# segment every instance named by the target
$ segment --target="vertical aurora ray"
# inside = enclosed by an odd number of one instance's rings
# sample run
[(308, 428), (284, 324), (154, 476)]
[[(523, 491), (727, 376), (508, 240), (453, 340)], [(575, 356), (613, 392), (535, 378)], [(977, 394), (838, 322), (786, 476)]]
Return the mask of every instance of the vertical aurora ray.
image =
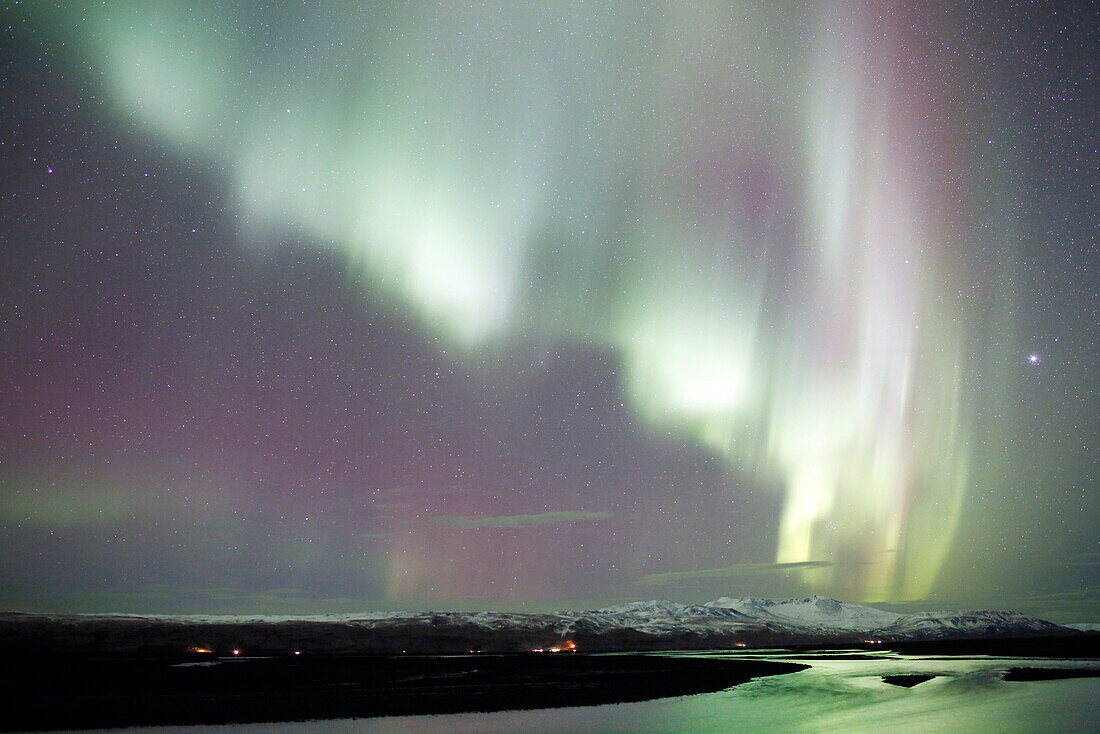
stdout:
[[(683, 265), (664, 263), (633, 283), (661, 283), (635, 302), (621, 332), (626, 371), (642, 416), (661, 427), (674, 427), (759, 473), (779, 475), (785, 498), (779, 523), (776, 560), (780, 563), (829, 562), (801, 573), (811, 588), (834, 590), (846, 598), (883, 599), (921, 598), (931, 589), (959, 518), (967, 473), (966, 419), (961, 390), (965, 319), (956, 300), (958, 269), (951, 255), (951, 234), (937, 223), (938, 201), (929, 187), (936, 174), (924, 160), (931, 131), (920, 129), (921, 107), (912, 81), (896, 70), (904, 55), (889, 41), (898, 35), (875, 9), (839, 5), (825, 14), (811, 44), (802, 132), (804, 208), (795, 256), (781, 278), (790, 297), (781, 313), (763, 316), (765, 268), (745, 257), (756, 249), (769, 253), (782, 234), (764, 231), (697, 244), (695, 222), (678, 233), (690, 246), (669, 248)], [(690, 253), (695, 249), (722, 254), (701, 264)]]
[[(888, 3), (837, 3), (807, 18), (805, 7), (671, 3), (644, 10), (603, 3), (535, 9), (491, 3), (458, 9), (434, 3), (373, 5), (369, 12), (330, 2), (313, 17), (284, 18), (276, 28), (211, 1), (190, 15), (151, 14), (143, 3), (114, 2), (88, 9), (77, 40), (100, 69), (120, 111), (135, 116), (187, 154), (204, 156), (226, 168), (241, 219), (241, 239), (262, 248), (294, 231), (331, 245), (354, 272), (471, 364), (516, 344), (584, 339), (619, 355), (631, 408), (647, 425), (718, 452), (737, 470), (757, 473), (783, 488), (775, 561), (832, 563), (803, 572), (813, 589), (856, 599), (916, 599), (929, 591), (949, 546), (966, 485), (968, 416), (962, 389), (967, 315), (958, 302), (953, 237), (940, 215), (933, 139), (908, 64), (902, 21)], [(394, 565), (388, 583), (412, 595), (416, 574)], [(420, 559), (414, 541), (405, 540), (401, 556)]]
[(898, 20), (874, 4), (856, 10), (839, 3), (826, 13), (816, 46), (820, 49), (811, 84), (808, 135), (807, 235), (803, 245), (808, 260), (810, 299), (790, 332), (801, 335), (797, 356), (788, 362), (772, 405), (769, 453), (786, 475), (787, 498), (780, 524), (777, 560), (782, 563), (824, 559), (838, 563), (828, 571), (837, 580), (859, 578), (845, 590), (862, 598), (919, 598), (928, 593), (957, 522), (966, 479), (959, 376), (964, 333), (951, 303), (957, 290), (948, 264), (950, 234), (937, 228), (935, 200), (929, 189), (934, 173), (922, 159), (930, 131), (920, 129), (921, 102), (902, 70)]

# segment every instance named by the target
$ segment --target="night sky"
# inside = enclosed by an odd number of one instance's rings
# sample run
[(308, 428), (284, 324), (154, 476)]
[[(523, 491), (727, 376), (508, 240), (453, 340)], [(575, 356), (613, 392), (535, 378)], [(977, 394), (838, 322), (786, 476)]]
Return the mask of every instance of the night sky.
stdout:
[(1099, 620), (1097, 185), (1100, 181), (1097, 68), (1100, 13), (1088, 3), (696, 2), (285, 2), (0, 2), (0, 609), (59, 611), (311, 613), (385, 609), (584, 609), (627, 600), (821, 595), (906, 608), (1015, 608), (1062, 622)]

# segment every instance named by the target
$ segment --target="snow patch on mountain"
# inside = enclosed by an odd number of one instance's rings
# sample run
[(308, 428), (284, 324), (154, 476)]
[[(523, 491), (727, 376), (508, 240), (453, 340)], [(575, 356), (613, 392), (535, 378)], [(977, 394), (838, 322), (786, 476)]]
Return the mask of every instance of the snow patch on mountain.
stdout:
[(660, 616), (670, 617), (675, 616), (686, 616), (691, 614), (692, 605), (686, 605), (666, 600), (649, 600), (622, 604), (596, 610), (593, 614), (609, 615), (647, 616), (651, 617)]

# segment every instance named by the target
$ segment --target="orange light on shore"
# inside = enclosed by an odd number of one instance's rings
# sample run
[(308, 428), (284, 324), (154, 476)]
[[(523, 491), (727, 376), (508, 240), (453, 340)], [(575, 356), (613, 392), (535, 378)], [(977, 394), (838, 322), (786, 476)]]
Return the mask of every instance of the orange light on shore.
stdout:
[(533, 652), (540, 653), (545, 652), (556, 653), (563, 652), (575, 652), (577, 649), (576, 645), (571, 641), (567, 641), (561, 645), (548, 648), (536, 648), (531, 651)]
[(213, 652), (212, 650), (204, 647), (196, 646), (192, 646), (186, 649), (191, 653), (209, 654)]

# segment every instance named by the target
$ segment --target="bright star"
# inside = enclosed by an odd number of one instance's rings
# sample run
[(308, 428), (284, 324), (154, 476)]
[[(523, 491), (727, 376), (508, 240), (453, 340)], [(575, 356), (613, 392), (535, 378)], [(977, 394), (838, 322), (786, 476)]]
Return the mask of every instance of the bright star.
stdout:
[(1042, 358), (1037, 354), (1031, 354), (1027, 357), (1030, 364), (1036, 365), (1040, 363)]

